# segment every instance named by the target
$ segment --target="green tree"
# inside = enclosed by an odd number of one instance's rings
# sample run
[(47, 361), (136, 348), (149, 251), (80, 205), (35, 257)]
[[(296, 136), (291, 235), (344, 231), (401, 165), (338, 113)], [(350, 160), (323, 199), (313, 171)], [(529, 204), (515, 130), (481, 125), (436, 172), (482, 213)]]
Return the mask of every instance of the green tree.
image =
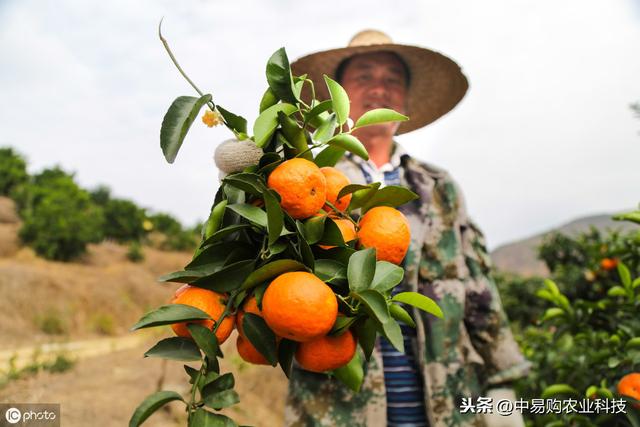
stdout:
[(146, 232), (143, 227), (143, 223), (146, 218), (145, 210), (139, 207), (131, 201), (122, 199), (109, 199), (103, 207), (105, 220), (104, 225), (104, 236), (122, 242), (139, 241), (145, 236)]
[(26, 168), (26, 162), (23, 157), (12, 149), (13, 148), (0, 148), (0, 195), (5, 196), (11, 196), (13, 191), (18, 187), (27, 183), (29, 177)]

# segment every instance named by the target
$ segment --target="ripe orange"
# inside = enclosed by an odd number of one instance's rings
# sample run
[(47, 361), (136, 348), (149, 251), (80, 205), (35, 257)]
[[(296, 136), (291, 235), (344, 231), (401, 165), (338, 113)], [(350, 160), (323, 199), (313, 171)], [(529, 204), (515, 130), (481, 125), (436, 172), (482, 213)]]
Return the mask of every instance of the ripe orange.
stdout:
[(269, 363), (265, 357), (253, 346), (249, 340), (245, 338), (241, 335), (238, 335), (236, 343), (237, 350), (242, 359), (252, 364), (269, 365)]
[[(617, 386), (617, 390), (620, 395), (631, 397), (637, 400), (640, 400), (640, 373), (636, 372), (624, 376), (619, 382)], [(635, 403), (634, 406), (640, 409), (640, 403)]]
[(359, 230), (357, 234), (360, 246), (366, 248), (372, 247), (376, 248), (376, 256), (377, 260), (384, 260), (396, 264), (400, 264), (404, 258), (408, 249), (410, 242), (410, 229), (408, 221), (404, 215), (399, 211), (393, 208), (384, 206), (371, 208), (360, 220), (359, 225)]
[(274, 169), (269, 176), (267, 182), (268, 187), (274, 190), (280, 195), (282, 208), (294, 219), (303, 219), (311, 216), (320, 210), (325, 202), (327, 187), (325, 177), (318, 167), (312, 162), (308, 160), (300, 158), (294, 158), (284, 162)]
[(356, 350), (356, 341), (351, 332), (348, 330), (338, 336), (323, 336), (308, 342), (301, 343), (296, 352), (295, 357), (299, 364), (306, 370), (314, 372), (323, 372), (333, 370), (343, 366), (350, 362), (354, 355)]
[[(186, 326), (188, 322), (201, 324), (212, 330), (216, 321), (224, 311), (227, 300), (227, 296), (210, 290), (188, 285), (184, 285), (176, 291), (171, 303), (176, 304), (183, 304), (193, 306), (202, 310), (210, 315), (215, 320), (201, 320), (177, 323), (170, 325), (176, 335), (184, 337), (192, 337)], [(235, 316), (229, 314), (222, 322), (215, 334), (220, 344), (224, 342), (229, 336), (234, 328), (235, 320)]]
[[(340, 170), (333, 167), (323, 167), (319, 168), (325, 177), (327, 185), (326, 200), (335, 206), (338, 210), (343, 211), (347, 208), (351, 200), (351, 194), (341, 197), (338, 201), (337, 197), (342, 188), (352, 183), (350, 181)], [(325, 204), (323, 208), (326, 212), (331, 212), (331, 208), (329, 205)]]
[(244, 335), (244, 332), (242, 328), (244, 316), (246, 312), (255, 314), (262, 317), (262, 314), (257, 304), (257, 300), (256, 300), (255, 296), (251, 296), (250, 298), (246, 300), (242, 306), (238, 311), (236, 321), (237, 321), (236, 326), (240, 334)]
[(262, 311), (263, 317), (268, 326), (279, 336), (300, 342), (308, 341), (328, 333), (337, 319), (337, 299), (331, 288), (313, 274), (306, 272), (289, 272), (280, 275), (270, 283), (264, 294), (262, 302)]
[[(342, 218), (331, 218), (335, 222), (339, 229), (345, 242), (345, 243), (355, 239), (356, 237), (356, 232), (354, 224), (350, 220)], [(335, 247), (330, 245), (318, 245), (324, 249), (329, 249)]]
[(608, 271), (612, 270), (616, 268), (618, 263), (618, 260), (614, 258), (605, 258), (601, 260), (600, 264), (602, 268), (603, 269)]

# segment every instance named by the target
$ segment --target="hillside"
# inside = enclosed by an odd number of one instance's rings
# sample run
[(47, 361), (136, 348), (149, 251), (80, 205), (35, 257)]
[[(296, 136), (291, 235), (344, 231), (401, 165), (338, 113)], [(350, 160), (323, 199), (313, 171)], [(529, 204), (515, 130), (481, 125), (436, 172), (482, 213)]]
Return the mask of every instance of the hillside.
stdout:
[(492, 258), (498, 270), (509, 272), (518, 273), (525, 276), (530, 276), (534, 275), (543, 276), (547, 275), (548, 271), (545, 265), (537, 259), (537, 248), (542, 241), (545, 235), (556, 231), (573, 236), (589, 230), (592, 226), (603, 231), (609, 229), (628, 230), (637, 229), (638, 227), (626, 222), (613, 221), (610, 217), (614, 214), (603, 214), (599, 215), (588, 216), (576, 219), (542, 233), (520, 240), (500, 246), (491, 253)]

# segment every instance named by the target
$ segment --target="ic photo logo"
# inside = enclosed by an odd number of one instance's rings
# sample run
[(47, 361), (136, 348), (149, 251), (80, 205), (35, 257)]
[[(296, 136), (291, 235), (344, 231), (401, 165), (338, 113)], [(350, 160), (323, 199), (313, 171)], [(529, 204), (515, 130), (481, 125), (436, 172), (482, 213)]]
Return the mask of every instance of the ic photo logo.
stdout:
[(14, 407), (7, 409), (6, 413), (5, 414), (6, 421), (11, 424), (15, 424), (19, 422), (21, 419), (22, 415), (20, 410)]

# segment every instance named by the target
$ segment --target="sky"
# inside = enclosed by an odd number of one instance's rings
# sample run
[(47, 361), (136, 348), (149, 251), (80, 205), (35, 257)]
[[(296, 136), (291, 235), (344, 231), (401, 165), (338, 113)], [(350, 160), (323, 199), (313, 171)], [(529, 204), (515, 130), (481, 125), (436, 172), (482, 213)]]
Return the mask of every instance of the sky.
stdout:
[(110, 186), (115, 197), (129, 198), (152, 211), (170, 212), (188, 225), (207, 217), (218, 183), (212, 156), (217, 145), (233, 135), (227, 130), (194, 123), (173, 166), (166, 163), (159, 147), (159, 128), (165, 112), (177, 95), (196, 95), (172, 65), (157, 36), (157, 24), (164, 16), (163, 31), (180, 63), (194, 81), (218, 103), (252, 122), (257, 116), (260, 97), (266, 87), (265, 64), (271, 53), (284, 45), (291, 60), (309, 53), (344, 46), (356, 32), (369, 27), (385, 31), (398, 43), (422, 46), (444, 53), (460, 64), (471, 85), (466, 97), (452, 112), (425, 128), (400, 136), (398, 140), (413, 156), (448, 170), (462, 187), (470, 214), (485, 232), (490, 248), (550, 229), (576, 217), (631, 209), (640, 202), (640, 121), (628, 106), (640, 100), (640, 0), (574, 0), (554, 1), (505, 0), (463, 1), (407, 0), (392, 8), (387, 0), (306, 2), (289, 0), (253, 1), (168, 1), (0, 0), (0, 146), (12, 146), (27, 158), (31, 174), (56, 164), (74, 173), (82, 187)]

